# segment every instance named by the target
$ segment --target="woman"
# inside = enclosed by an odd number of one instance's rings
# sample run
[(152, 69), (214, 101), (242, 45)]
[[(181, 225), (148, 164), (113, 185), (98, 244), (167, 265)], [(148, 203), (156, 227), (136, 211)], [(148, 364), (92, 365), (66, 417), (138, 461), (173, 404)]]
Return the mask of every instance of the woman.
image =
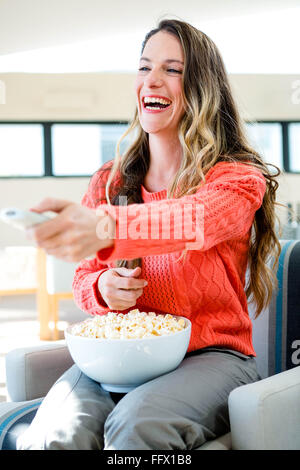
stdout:
[[(238, 386), (258, 380), (252, 341), (252, 328), (247, 309), (247, 297), (257, 303), (257, 316), (270, 300), (273, 278), (265, 263), (273, 253), (276, 266), (280, 252), (280, 245), (274, 232), (276, 179), (259, 155), (248, 145), (232, 95), (223, 62), (215, 45), (206, 35), (187, 23), (176, 20), (163, 20), (144, 40), (136, 82), (137, 110), (128, 132), (137, 131), (135, 140), (124, 155), (105, 165), (93, 176), (81, 208), (66, 201), (45, 201), (34, 210), (55, 210), (62, 212), (56, 219), (36, 229), (34, 235), (38, 243), (50, 253), (65, 259), (75, 259), (97, 252), (95, 258), (82, 260), (76, 271), (73, 287), (77, 304), (90, 315), (104, 314), (112, 309), (126, 312), (134, 306), (144, 311), (167, 312), (186, 316), (192, 321), (192, 333), (187, 355), (178, 369), (140, 386), (117, 400), (73, 366), (53, 387), (42, 404), (31, 426), (19, 440), (19, 449), (192, 449), (230, 430), (227, 404), (229, 393)], [(246, 293), (244, 289), (247, 262), (250, 273)], [(167, 218), (169, 233), (164, 237), (162, 226)], [(101, 218), (95, 209), (100, 207), (104, 211)], [(89, 241), (80, 246), (79, 238)], [(97, 237), (92, 233), (97, 228)]]

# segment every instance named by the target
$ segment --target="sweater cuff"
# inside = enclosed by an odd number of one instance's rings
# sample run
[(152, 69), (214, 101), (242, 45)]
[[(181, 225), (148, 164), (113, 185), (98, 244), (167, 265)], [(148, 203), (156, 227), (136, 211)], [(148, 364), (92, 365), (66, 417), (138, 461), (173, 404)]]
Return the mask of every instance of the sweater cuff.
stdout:
[[(124, 259), (129, 260), (146, 256), (163, 254), (182, 250), (188, 247), (187, 240), (174, 237), (174, 222), (171, 221), (170, 233), (170, 237), (161, 239), (164, 234), (160, 231), (152, 236), (152, 219), (154, 224), (159, 226), (163, 225), (158, 220), (162, 220), (163, 216), (160, 212), (160, 206), (152, 204), (150, 212), (148, 215), (149, 209), (144, 205), (137, 204), (130, 206), (115, 206), (104, 204), (98, 208), (102, 211), (110, 215), (115, 221), (115, 232), (112, 246), (102, 249), (97, 252), (97, 259), (102, 263), (109, 263), (119, 259)], [(175, 211), (181, 211), (179, 202), (175, 207)], [(143, 211), (137, 215), (134, 211)], [(162, 204), (167, 204), (163, 200)]]
[(109, 311), (110, 309), (104, 300), (98, 288), (98, 281), (100, 276), (110, 268), (106, 268), (104, 269), (95, 273), (91, 274), (92, 278), (91, 281), (92, 300), (94, 309), (95, 308), (101, 308), (101, 310), (105, 310)]
[(126, 251), (126, 259), (134, 259), (135, 257), (134, 253), (129, 253), (128, 247), (128, 243), (126, 243), (126, 240), (120, 240), (116, 239), (113, 246), (106, 248), (103, 249), (97, 252), (97, 259), (102, 263), (109, 263), (111, 262), (119, 259), (123, 259), (125, 251)]
[(107, 204), (104, 204), (99, 207), (99, 210), (104, 211), (108, 214), (114, 219), (115, 223), (115, 237), (113, 240), (113, 245), (98, 251), (96, 255), (97, 259), (102, 263), (106, 264), (113, 261), (124, 258), (124, 253), (126, 253), (126, 259), (135, 259), (135, 254), (130, 252), (127, 236), (127, 226), (121, 225), (119, 223), (119, 216), (123, 220), (127, 220), (127, 206), (111, 206)]

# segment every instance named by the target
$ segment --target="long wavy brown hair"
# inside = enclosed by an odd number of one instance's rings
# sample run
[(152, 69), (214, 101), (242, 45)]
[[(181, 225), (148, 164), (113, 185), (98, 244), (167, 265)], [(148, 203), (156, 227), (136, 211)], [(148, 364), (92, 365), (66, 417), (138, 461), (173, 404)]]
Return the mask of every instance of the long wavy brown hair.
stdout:
[[(276, 193), (278, 186), (276, 179), (280, 174), (280, 169), (275, 166), (264, 162), (262, 156), (249, 144), (244, 123), (241, 118), (234, 100), (226, 70), (221, 56), (214, 42), (205, 34), (188, 23), (175, 19), (164, 19), (159, 22), (158, 27), (150, 31), (143, 40), (141, 55), (149, 38), (162, 30), (175, 36), (181, 43), (184, 52), (183, 95), (186, 111), (178, 126), (178, 134), (183, 151), (181, 166), (167, 189), (167, 198), (179, 198), (196, 192), (201, 182), (205, 182), (205, 174), (219, 161), (241, 162), (259, 168), (266, 180), (266, 190), (261, 207), (256, 212), (252, 228), (248, 258), (249, 276), (246, 287), (247, 300), (256, 302), (256, 318), (269, 303), (274, 286), (277, 282), (274, 272), (277, 266), (281, 248), (275, 229), (275, 223), (278, 218), (275, 213)], [(142, 203), (141, 188), (150, 165), (150, 157), (148, 141), (148, 135), (141, 126), (136, 107), (134, 116), (128, 128), (116, 144), (116, 155), (111, 165), (107, 165), (103, 171), (109, 171), (106, 186), (106, 203), (120, 206), (120, 196), (126, 196), (127, 204)], [(118, 260), (115, 266), (135, 267), (141, 265), (141, 258), (132, 260)], [(134, 133), (134, 139), (121, 157), (120, 145), (124, 138)], [(269, 260), (273, 261), (272, 268), (267, 265)], [(118, 172), (118, 185), (115, 177)], [(269, 170), (270, 165), (274, 168)]]

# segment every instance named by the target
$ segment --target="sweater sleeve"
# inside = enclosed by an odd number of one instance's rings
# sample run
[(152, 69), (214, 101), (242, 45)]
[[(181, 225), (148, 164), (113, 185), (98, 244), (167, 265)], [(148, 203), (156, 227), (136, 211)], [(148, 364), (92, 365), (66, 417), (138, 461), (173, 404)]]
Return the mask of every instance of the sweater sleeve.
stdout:
[(205, 251), (218, 244), (227, 240), (244, 236), (250, 229), (253, 223), (255, 212), (261, 207), (266, 188), (266, 181), (262, 173), (256, 168), (243, 163), (219, 162), (207, 173), (205, 184), (200, 185), (196, 193), (177, 199), (169, 199), (142, 204), (134, 204), (127, 206), (112, 206), (105, 204), (100, 206), (116, 220), (116, 232), (113, 245), (97, 252), (98, 261), (105, 262), (123, 258), (130, 259), (179, 251), (186, 249)]
[[(102, 297), (98, 289), (98, 278), (110, 268), (106, 262), (102, 262), (96, 257), (92, 259), (85, 259), (80, 262), (75, 271), (72, 288), (73, 288), (74, 300), (80, 309), (92, 315), (107, 313), (110, 309)], [(104, 185), (102, 176), (100, 181), (99, 173), (96, 173), (92, 178), (87, 191), (82, 199), (81, 204), (89, 208), (95, 209), (97, 205), (102, 204), (101, 200), (104, 199)]]

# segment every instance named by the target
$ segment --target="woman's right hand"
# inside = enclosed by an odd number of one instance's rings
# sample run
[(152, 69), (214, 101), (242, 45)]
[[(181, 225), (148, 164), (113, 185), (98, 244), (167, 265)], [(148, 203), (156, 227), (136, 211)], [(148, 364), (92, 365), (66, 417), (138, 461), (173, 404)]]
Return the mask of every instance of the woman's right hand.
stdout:
[(110, 309), (115, 310), (125, 310), (136, 305), (137, 298), (143, 294), (143, 287), (147, 286), (147, 281), (137, 278), (141, 273), (141, 268), (137, 267), (133, 269), (129, 269), (124, 267), (113, 268), (106, 271), (98, 278), (98, 288), (102, 297)]

